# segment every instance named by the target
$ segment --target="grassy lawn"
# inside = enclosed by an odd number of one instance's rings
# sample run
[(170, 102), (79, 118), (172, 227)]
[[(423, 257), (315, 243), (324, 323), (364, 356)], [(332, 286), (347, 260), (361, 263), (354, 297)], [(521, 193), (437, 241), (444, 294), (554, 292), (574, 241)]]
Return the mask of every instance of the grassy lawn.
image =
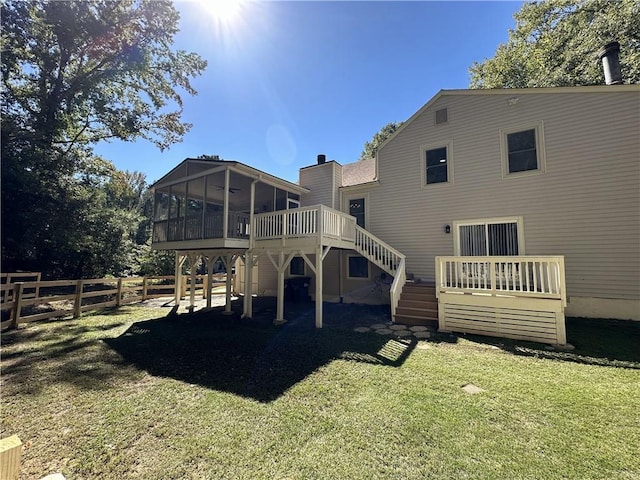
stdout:
[[(17, 433), (24, 444), (21, 479), (35, 479), (59, 471), (70, 479), (202, 479), (348, 479), (501, 478), (640, 479), (640, 323), (569, 320), (568, 338), (577, 348), (572, 352), (550, 352), (544, 346), (477, 337), (438, 336), (426, 342), (409, 341), (332, 326), (316, 331), (309, 316), (282, 327), (273, 327), (265, 318), (245, 321), (216, 314), (167, 316), (167, 309), (127, 307), (70, 320), (35, 324), (2, 335), (2, 437)], [(473, 396), (460, 388), (470, 382), (484, 390)], [(350, 322), (358, 321), (358, 308), (348, 310)]]

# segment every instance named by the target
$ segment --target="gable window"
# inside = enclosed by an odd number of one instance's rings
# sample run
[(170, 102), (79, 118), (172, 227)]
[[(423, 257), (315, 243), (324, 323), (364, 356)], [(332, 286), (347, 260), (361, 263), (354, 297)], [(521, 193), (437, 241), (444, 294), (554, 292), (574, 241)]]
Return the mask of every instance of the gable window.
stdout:
[(544, 160), (544, 148), (542, 128), (542, 122), (537, 125), (527, 128), (521, 128), (502, 131), (502, 150), (503, 176), (519, 174), (526, 172), (544, 172), (545, 167)]
[(421, 146), (422, 166), (422, 175), (423, 185), (430, 185), (442, 183), (452, 183), (452, 152), (451, 143), (442, 143), (433, 145)]
[(522, 218), (506, 218), (456, 223), (457, 244), (456, 248), (458, 255), (465, 256), (511, 256), (524, 254), (522, 227)]
[(355, 217), (358, 226), (365, 228), (365, 198), (359, 198), (357, 199), (351, 199), (349, 202), (349, 214)]
[(299, 275), (301, 276), (305, 275), (305, 263), (302, 257), (297, 256), (292, 258), (290, 264), (290, 275)]
[(348, 256), (348, 278), (369, 278), (368, 265), (368, 261), (366, 258), (359, 256)]

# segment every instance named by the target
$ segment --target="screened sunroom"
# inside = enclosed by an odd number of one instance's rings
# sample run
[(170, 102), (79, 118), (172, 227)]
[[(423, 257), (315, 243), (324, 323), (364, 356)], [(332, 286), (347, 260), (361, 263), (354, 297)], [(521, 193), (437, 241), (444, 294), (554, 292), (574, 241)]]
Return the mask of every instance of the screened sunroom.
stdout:
[(154, 193), (154, 218), (152, 243), (154, 248), (175, 250), (208, 248), (249, 248), (250, 228), (252, 214), (271, 212), (299, 207), (300, 196), (306, 189), (237, 162), (220, 160), (187, 159), (152, 186)]

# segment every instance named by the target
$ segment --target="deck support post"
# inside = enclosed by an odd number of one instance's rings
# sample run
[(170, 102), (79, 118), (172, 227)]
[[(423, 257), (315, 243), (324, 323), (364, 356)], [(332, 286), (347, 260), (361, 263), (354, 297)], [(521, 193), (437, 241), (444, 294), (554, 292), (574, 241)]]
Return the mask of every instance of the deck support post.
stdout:
[(207, 275), (206, 298), (206, 308), (210, 309), (212, 305), (212, 293), (213, 275), (213, 271), (214, 265), (217, 259), (217, 255), (210, 255), (206, 257), (207, 265)]
[(245, 268), (244, 279), (244, 291), (243, 314), (244, 318), (252, 318), (252, 300), (253, 264), (253, 255), (250, 251), (246, 251), (244, 257)]
[(190, 312), (193, 312), (195, 304), (196, 277), (197, 272), (196, 268), (198, 257), (198, 255), (192, 253), (187, 257), (189, 258), (190, 272), (190, 289), (189, 308)]
[(324, 258), (322, 244), (316, 248), (315, 285), (315, 324), (316, 328), (322, 328), (323, 299), (323, 260)]
[(286, 322), (284, 318), (284, 270), (283, 266), (284, 262), (284, 252), (281, 250), (278, 255), (277, 278), (277, 309), (276, 318), (273, 324), (280, 325)]
[(182, 267), (187, 257), (178, 251), (176, 251), (175, 270), (175, 306), (178, 307), (180, 306), (182, 285)]
[(223, 312), (224, 315), (229, 315), (232, 313), (231, 306), (231, 294), (232, 276), (232, 272), (233, 262), (235, 258), (235, 255), (226, 255), (221, 257), (226, 269), (226, 285), (225, 308)]

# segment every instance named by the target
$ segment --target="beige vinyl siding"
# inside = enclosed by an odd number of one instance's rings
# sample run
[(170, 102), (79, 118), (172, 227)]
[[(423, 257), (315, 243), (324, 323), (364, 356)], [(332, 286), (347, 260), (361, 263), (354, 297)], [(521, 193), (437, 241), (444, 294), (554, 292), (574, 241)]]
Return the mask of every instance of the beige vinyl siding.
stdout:
[(258, 292), (253, 292), (261, 296), (275, 296), (277, 293), (277, 271), (266, 254), (260, 254), (258, 257)]
[[(339, 271), (339, 250), (332, 249), (328, 254), (323, 261), (323, 300), (334, 301), (339, 298)], [(315, 274), (309, 272), (311, 277), (310, 292), (312, 298), (315, 298)], [(315, 263), (316, 259), (316, 255), (309, 255), (310, 260)]]
[(340, 184), (342, 176), (341, 171), (342, 166), (333, 160), (324, 164), (307, 167), (300, 170), (299, 175), (299, 184), (311, 191), (302, 195), (301, 200), (301, 206), (308, 206), (321, 204), (332, 208), (339, 209), (338, 200), (338, 188)]
[[(550, 93), (476, 94), (442, 94), (379, 151), (378, 164), (380, 186), (369, 193), (368, 229), (407, 256), (407, 271), (421, 278), (434, 279), (434, 256), (454, 254), (453, 235), (444, 233), (444, 226), (460, 220), (523, 216), (526, 255), (565, 255), (568, 295), (609, 298), (638, 299), (640, 292), (640, 90), (608, 91), (604, 88), (597, 92)], [(531, 128), (543, 122), (547, 173), (503, 178), (501, 169), (500, 130), (517, 126)], [(422, 186), (420, 146), (451, 142), (452, 146), (453, 183)], [(448, 123), (435, 126), (434, 111), (447, 107)], [(508, 100), (517, 96), (516, 104)]]

